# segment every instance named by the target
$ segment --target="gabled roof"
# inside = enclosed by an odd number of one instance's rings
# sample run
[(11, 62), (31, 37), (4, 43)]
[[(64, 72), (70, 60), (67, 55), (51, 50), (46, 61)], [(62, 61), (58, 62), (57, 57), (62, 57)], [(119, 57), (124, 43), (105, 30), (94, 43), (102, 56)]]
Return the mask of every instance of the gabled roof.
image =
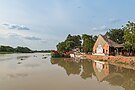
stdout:
[(107, 36), (103, 35), (100, 34), (101, 37), (107, 42), (110, 47), (112, 47), (119, 48), (124, 46), (121, 44), (119, 44), (106, 37)]

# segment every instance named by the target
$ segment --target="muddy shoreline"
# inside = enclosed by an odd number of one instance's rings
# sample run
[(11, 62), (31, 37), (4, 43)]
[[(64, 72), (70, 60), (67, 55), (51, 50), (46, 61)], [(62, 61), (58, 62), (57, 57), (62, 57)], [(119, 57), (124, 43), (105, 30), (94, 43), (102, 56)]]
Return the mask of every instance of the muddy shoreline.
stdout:
[(121, 56), (106, 56), (92, 55), (85, 55), (86, 58), (90, 60), (97, 60), (102, 61), (106, 61), (110, 64), (120, 67), (127, 68), (127, 69), (131, 69), (135, 70), (135, 57), (131, 57)]

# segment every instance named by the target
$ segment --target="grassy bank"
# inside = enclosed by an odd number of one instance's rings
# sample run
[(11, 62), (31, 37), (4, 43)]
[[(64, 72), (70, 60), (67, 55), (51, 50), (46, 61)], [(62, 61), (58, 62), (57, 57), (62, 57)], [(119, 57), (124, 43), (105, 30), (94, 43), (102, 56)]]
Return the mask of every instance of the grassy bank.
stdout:
[(0, 54), (13, 54), (15, 52), (0, 52)]

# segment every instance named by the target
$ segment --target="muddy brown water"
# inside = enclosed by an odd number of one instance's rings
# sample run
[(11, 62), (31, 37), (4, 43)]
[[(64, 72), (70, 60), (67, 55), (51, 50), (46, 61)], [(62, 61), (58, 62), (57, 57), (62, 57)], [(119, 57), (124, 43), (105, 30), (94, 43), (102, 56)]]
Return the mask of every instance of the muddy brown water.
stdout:
[[(59, 58), (51, 58), (49, 54), (41, 53), (36, 53), (32, 54), (6, 54), (0, 55), (0, 90), (135, 90), (135, 71), (123, 68), (122, 68), (112, 65), (94, 62), (89, 60), (79, 60)], [(46, 57), (48, 58), (43, 58)]]

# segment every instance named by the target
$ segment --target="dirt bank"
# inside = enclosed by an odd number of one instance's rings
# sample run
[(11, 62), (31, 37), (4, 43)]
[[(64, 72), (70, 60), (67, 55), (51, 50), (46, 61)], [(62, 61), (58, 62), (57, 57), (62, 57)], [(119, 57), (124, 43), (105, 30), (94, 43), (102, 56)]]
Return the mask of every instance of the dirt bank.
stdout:
[(131, 57), (121, 56), (105, 56), (91, 55), (86, 55), (86, 58), (92, 60), (105, 60), (109, 62), (109, 64), (111, 64), (115, 65), (126, 68), (133, 69), (135, 70), (135, 57)]

